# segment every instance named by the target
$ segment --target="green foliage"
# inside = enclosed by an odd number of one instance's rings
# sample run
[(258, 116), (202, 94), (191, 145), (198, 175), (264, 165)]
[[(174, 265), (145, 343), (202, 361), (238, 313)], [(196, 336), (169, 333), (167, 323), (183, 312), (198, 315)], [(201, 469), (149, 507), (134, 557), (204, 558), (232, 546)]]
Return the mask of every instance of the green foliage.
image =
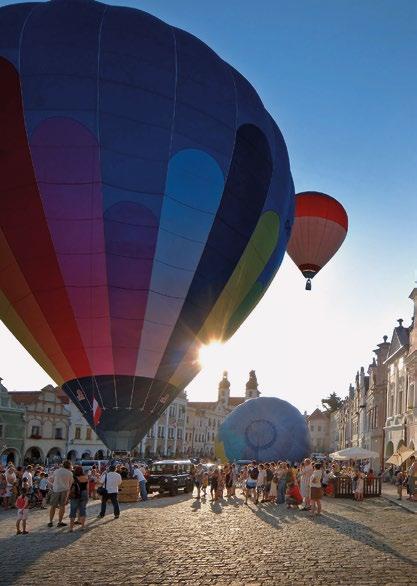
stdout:
[(331, 413), (337, 410), (341, 407), (343, 402), (342, 399), (333, 392), (326, 398), (321, 400), (321, 402), (326, 411), (330, 412)]

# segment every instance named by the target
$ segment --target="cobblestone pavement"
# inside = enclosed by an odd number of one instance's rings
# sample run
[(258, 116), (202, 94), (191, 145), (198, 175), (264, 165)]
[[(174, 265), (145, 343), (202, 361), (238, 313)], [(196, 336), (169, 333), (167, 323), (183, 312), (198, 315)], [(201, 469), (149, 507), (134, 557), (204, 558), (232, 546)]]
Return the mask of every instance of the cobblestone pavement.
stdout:
[(324, 516), (313, 518), (307, 513), (269, 504), (244, 506), (239, 496), (219, 504), (195, 500), (186, 494), (175, 497), (154, 498), (145, 503), (122, 505), (122, 514), (116, 521), (111, 514), (102, 519), (96, 519), (98, 508), (96, 502), (88, 507), (88, 531), (69, 533), (67, 528), (47, 528), (47, 511), (30, 511), (29, 535), (14, 536), (15, 512), (0, 513), (0, 585), (111, 585), (118, 584), (141, 585), (218, 584), (239, 585), (354, 585), (417, 585), (417, 517), (381, 498), (358, 503), (351, 501), (324, 499)]

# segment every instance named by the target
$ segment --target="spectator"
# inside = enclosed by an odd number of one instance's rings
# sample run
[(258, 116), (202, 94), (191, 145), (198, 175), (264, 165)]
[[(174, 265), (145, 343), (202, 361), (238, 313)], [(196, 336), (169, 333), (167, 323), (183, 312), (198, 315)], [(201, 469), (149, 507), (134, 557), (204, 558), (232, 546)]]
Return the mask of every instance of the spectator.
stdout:
[[(16, 501), (17, 512), (16, 531), (16, 535), (23, 534), (28, 534), (27, 527), (27, 521), (29, 509), (29, 500), (26, 489), (22, 489), (20, 494)], [(20, 530), (20, 526), (21, 522), (23, 531)]]
[(97, 516), (100, 518), (104, 518), (106, 511), (106, 505), (109, 498), (111, 500), (115, 519), (119, 518), (120, 512), (118, 497), (119, 486), (122, 482), (121, 475), (116, 471), (116, 467), (114, 465), (110, 465), (108, 471), (103, 473), (100, 479), (102, 491), (101, 496), (102, 498), (100, 514)]
[(73, 475), (73, 483), (70, 492), (70, 532), (73, 532), (76, 517), (78, 512), (78, 521), (81, 526), (80, 529), (84, 530), (86, 515), (86, 507), (88, 500), (88, 478), (84, 473), (82, 466), (76, 466)]
[(133, 478), (137, 479), (139, 483), (139, 487), (140, 495), (142, 501), (146, 501), (147, 499), (146, 480), (144, 475), (141, 469), (137, 464), (134, 464), (133, 469)]
[[(322, 475), (321, 464), (318, 463), (314, 465), (314, 470), (310, 478), (310, 495), (312, 505), (311, 512), (312, 515), (316, 514), (319, 515), (321, 514), (321, 508), (322, 488), (321, 483), (322, 479)], [(317, 507), (317, 513), (315, 512)]]
[(63, 520), (66, 505), (70, 489), (73, 482), (72, 465), (69, 460), (65, 460), (60, 468), (56, 469), (53, 473), (52, 480), (52, 486), (51, 503), (48, 527), (53, 527), (53, 521), (56, 509), (59, 508), (59, 511), (57, 527), (62, 527), (68, 525)]

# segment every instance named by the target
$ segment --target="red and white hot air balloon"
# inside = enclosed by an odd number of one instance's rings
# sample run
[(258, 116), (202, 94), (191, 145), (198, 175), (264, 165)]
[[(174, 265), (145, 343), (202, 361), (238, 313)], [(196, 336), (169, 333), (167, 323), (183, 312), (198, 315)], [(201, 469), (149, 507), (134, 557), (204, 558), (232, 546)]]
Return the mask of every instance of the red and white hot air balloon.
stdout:
[(339, 249), (346, 236), (348, 228), (348, 216), (343, 206), (331, 196), (318, 192), (309, 191), (296, 194), (295, 217), (290, 240), (286, 250), (307, 280), (306, 289), (311, 291), (311, 279), (320, 271)]

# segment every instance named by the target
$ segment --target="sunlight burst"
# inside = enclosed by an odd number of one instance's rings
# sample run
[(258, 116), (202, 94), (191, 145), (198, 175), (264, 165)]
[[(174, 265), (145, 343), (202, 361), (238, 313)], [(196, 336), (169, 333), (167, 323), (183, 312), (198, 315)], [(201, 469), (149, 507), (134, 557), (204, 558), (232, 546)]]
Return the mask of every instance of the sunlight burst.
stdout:
[(208, 370), (217, 369), (215, 370), (224, 369), (224, 346), (221, 342), (217, 341), (213, 341), (208, 344), (201, 347), (199, 353), (199, 362), (202, 368)]

